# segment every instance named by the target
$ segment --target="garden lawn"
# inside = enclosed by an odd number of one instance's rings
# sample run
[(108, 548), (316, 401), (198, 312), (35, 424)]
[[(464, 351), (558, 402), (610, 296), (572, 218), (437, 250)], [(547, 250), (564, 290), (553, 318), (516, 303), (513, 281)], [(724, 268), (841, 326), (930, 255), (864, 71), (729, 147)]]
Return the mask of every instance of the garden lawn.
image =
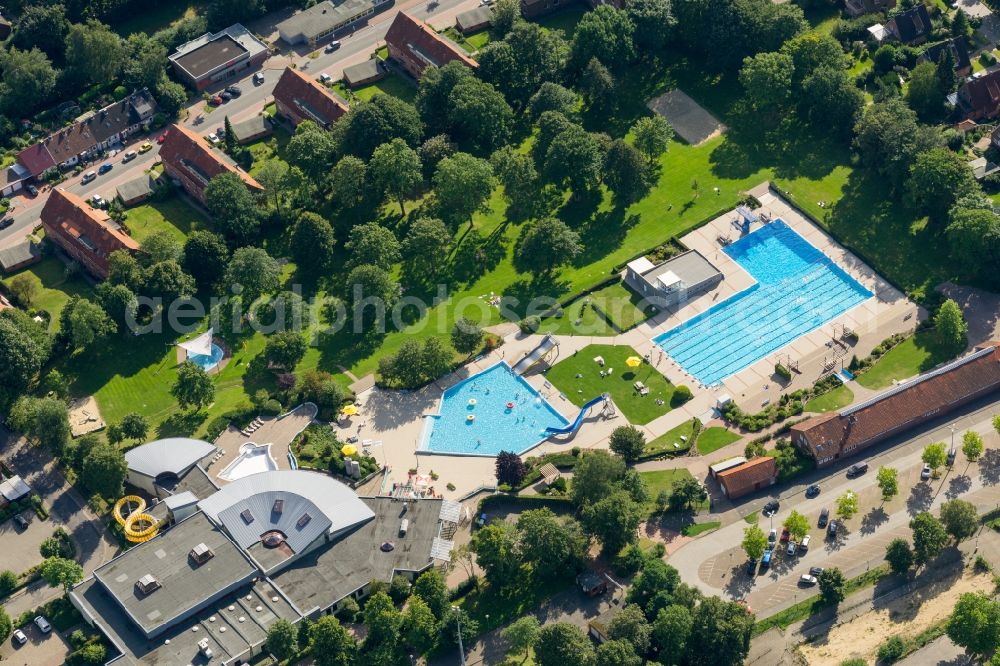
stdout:
[(588, 297), (620, 331), (626, 331), (636, 326), (647, 319), (655, 313), (655, 308), (647, 305), (645, 310), (640, 308), (643, 299), (636, 293), (629, 289), (620, 281), (591, 294)]
[(574, 4), (567, 9), (534, 19), (535, 22), (544, 27), (551, 30), (562, 30), (567, 41), (571, 41), (577, 25), (587, 10)]
[(846, 385), (842, 385), (809, 401), (803, 406), (806, 411), (823, 413), (839, 409), (848, 406), (854, 399), (854, 394)]
[(560, 335), (614, 336), (616, 332), (609, 322), (588, 303), (586, 299), (579, 299), (563, 309), (560, 315), (554, 315), (543, 320), (539, 329), (540, 334), (550, 333)]
[(480, 584), (479, 589), (474, 589), (456, 602), (470, 617), (478, 622), (480, 635), (505, 625), (536, 609), (545, 601), (554, 595), (570, 587), (571, 582), (565, 579), (557, 579), (539, 582), (526, 581), (522, 584), (512, 585), (510, 591), (504, 595), (493, 592), (488, 584)]
[(31, 276), (38, 287), (38, 292), (32, 304), (33, 308), (50, 313), (49, 331), (54, 332), (59, 329), (59, 316), (63, 307), (71, 296), (75, 295), (86, 298), (93, 298), (93, 289), (79, 276), (66, 277), (66, 266), (58, 258), (50, 256), (36, 264), (4, 278), (2, 283), (9, 288), (11, 281), (18, 275), (25, 274)]
[(189, 205), (178, 196), (173, 196), (167, 199), (159, 201), (148, 201), (143, 204), (127, 210), (126, 225), (134, 238), (140, 243), (155, 234), (164, 233), (168, 234), (183, 244), (188, 234), (195, 230), (209, 228), (209, 223), (196, 209)]
[(355, 99), (367, 101), (377, 94), (382, 93), (393, 96), (407, 102), (412, 103), (416, 97), (417, 89), (399, 75), (393, 72), (389, 72), (386, 77), (371, 84), (354, 89), (350, 89), (341, 83), (337, 83), (333, 88), (337, 93), (349, 101)]
[[(650, 499), (647, 507), (651, 514), (655, 509), (655, 499), (660, 491), (666, 491), (668, 495), (672, 492), (674, 482), (686, 478), (693, 478), (688, 469), (666, 469), (668, 470), (645, 471), (639, 473), (644, 482)], [(709, 504), (707, 498), (703, 503), (695, 507), (697, 509), (708, 508)]]
[(664, 454), (679, 454), (687, 452), (691, 445), (691, 439), (693, 432), (693, 419), (686, 421), (646, 444), (643, 450), (642, 457), (649, 458)]
[(863, 387), (875, 390), (887, 387), (896, 381), (910, 378), (927, 371), (939, 364), (953, 358), (954, 354), (937, 342), (933, 331), (923, 331), (905, 340), (882, 356), (867, 370), (857, 377), (856, 381)]
[(702, 431), (699, 435), (696, 444), (696, 448), (701, 455), (706, 455), (741, 439), (740, 435), (732, 432), (725, 428), (719, 427), (712, 427)]
[(287, 163), (284, 156), (285, 149), (292, 136), (279, 125), (271, 136), (247, 145), (254, 160), (249, 171), (250, 175), (256, 175), (260, 170), (267, 160), (275, 159)]
[[(619, 345), (590, 345), (553, 366), (546, 374), (547, 379), (564, 393), (575, 405), (580, 406), (603, 393), (609, 393), (615, 405), (631, 423), (642, 425), (670, 411), (674, 387), (665, 377), (645, 362), (636, 369), (629, 368), (625, 362), (629, 356), (639, 356), (632, 347)], [(647, 395), (641, 396), (633, 385), (640, 380), (650, 389)], [(605, 362), (603, 367), (594, 362), (593, 357), (602, 356)], [(600, 372), (614, 370), (610, 376), (601, 377)], [(658, 399), (663, 401), (662, 405), (656, 403)]]
[(708, 521), (710, 522), (698, 523), (691, 523), (682, 527), (682, 535), (684, 536), (693, 538), (705, 533), (713, 531), (721, 527), (721, 521)]

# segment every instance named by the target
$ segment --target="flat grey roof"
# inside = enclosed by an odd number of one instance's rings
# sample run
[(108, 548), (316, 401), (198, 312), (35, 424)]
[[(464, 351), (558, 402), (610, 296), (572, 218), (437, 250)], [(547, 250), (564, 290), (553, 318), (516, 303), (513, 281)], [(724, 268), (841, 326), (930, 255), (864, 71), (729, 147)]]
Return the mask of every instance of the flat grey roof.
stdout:
[(200, 465), (196, 465), (188, 470), (176, 483), (158, 483), (157, 485), (175, 495), (181, 493), (190, 492), (200, 499), (208, 497), (214, 493), (219, 489), (218, 485), (212, 480), (208, 474)]
[(489, 6), (481, 6), (461, 13), (456, 16), (456, 23), (459, 30), (465, 30), (469, 28), (492, 23), (492, 8)]
[(215, 446), (201, 440), (179, 437), (160, 439), (131, 449), (124, 454), (130, 471), (134, 471), (152, 478), (164, 473), (171, 473), (179, 476), (207, 456), (216, 450)]
[(246, 585), (211, 604), (187, 620), (152, 640), (147, 639), (121, 611), (113, 599), (93, 577), (75, 587), (71, 594), (96, 624), (124, 655), (115, 664), (162, 666), (209, 663), (203, 658), (199, 659), (198, 641), (208, 638), (211, 649), (218, 660), (212, 659), (211, 664), (229, 662), (265, 640), (267, 629), (277, 618), (295, 622), (300, 615), (274, 585), (265, 579)]
[(372, 0), (348, 0), (335, 4), (329, 0), (325, 0), (288, 18), (277, 25), (278, 33), (287, 35), (295, 39), (312, 40), (344, 22), (361, 15), (375, 7), (376, 3)]
[[(374, 518), (330, 544), (322, 546), (301, 557), (272, 578), (303, 613), (328, 607), (373, 580), (390, 581), (394, 571), (421, 571), (431, 564), (430, 554), (433, 541), (438, 534), (442, 499), (408, 500), (406, 513), (402, 514), (404, 503), (395, 497), (360, 498), (373, 512)], [(398, 536), (401, 518), (409, 520), (406, 537)], [(380, 548), (384, 542), (392, 542), (396, 547), (390, 552), (382, 552)]]
[[(135, 546), (94, 571), (94, 576), (119, 603), (146, 634), (151, 635), (205, 603), (219, 592), (247, 581), (258, 571), (234, 543), (202, 513), (198, 512), (151, 540)], [(200, 543), (204, 543), (214, 552), (214, 557), (199, 566), (189, 556), (190, 550)], [(152, 575), (162, 587), (144, 596), (136, 590), (135, 583), (145, 575)]]
[(361, 63), (348, 67), (343, 70), (343, 78), (349, 85), (353, 82), (358, 81), (363, 81), (378, 76), (380, 72), (379, 60), (372, 58)]
[(187, 53), (176, 58), (175, 62), (195, 78), (199, 78), (210, 72), (221, 65), (247, 53), (248, 49), (241, 45), (238, 41), (227, 34), (223, 34), (194, 49)]
[(665, 273), (671, 272), (681, 279), (684, 285), (691, 286), (699, 284), (720, 274), (720, 272), (715, 266), (696, 250), (690, 250), (668, 260), (642, 275), (643, 279), (653, 284), (656, 278)]
[(231, 123), (233, 134), (238, 141), (243, 141), (270, 131), (271, 127), (267, 117), (263, 115), (257, 115), (236, 123)]
[(117, 187), (117, 195), (124, 201), (129, 201), (142, 196), (148, 196), (153, 191), (154, 182), (151, 176), (145, 174), (137, 178), (124, 182)]

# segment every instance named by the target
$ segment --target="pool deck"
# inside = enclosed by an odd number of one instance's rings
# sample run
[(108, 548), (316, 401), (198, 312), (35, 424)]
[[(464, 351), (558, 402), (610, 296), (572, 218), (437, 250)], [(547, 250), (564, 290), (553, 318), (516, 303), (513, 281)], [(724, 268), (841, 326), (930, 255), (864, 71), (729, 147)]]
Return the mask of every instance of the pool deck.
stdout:
[(272, 444), (270, 452), (280, 470), (290, 469), (288, 454), (290, 443), (316, 416), (319, 410), (311, 403), (306, 403), (279, 417), (261, 417), (264, 424), (248, 437), (231, 425), (213, 443), (223, 451), (223, 456), (212, 463), (206, 471), (219, 484), (229, 483), (227, 479), (219, 478), (219, 474), (240, 455), (240, 447), (249, 441), (259, 444)]
[[(719, 397), (728, 395), (747, 411), (755, 411), (784, 393), (810, 386), (824, 374), (824, 365), (832, 359), (837, 368), (847, 364), (855, 353), (860, 359), (890, 334), (912, 331), (925, 313), (859, 259), (774, 194), (765, 183), (751, 191), (762, 204), (762, 211), (782, 220), (875, 295), (869, 299), (721, 382), (722, 386), (704, 387), (668, 358), (651, 339), (754, 284), (749, 274), (725, 253), (716, 238), (721, 235), (736, 240), (739, 234), (733, 226), (734, 210), (683, 236), (680, 242), (709, 258), (726, 277), (718, 287), (673, 310), (661, 313), (617, 337), (555, 336), (558, 346), (550, 366), (591, 344), (629, 345), (646, 358), (675, 385), (688, 385), (695, 395), (691, 401), (640, 427), (651, 440), (695, 416), (709, 424)], [(435, 413), (444, 390), (504, 359), (512, 366), (539, 343), (539, 335), (524, 335), (504, 324), (497, 328), (505, 332), (503, 346), (422, 389), (407, 394), (372, 387), (357, 394), (361, 412), (343, 425), (339, 432), (342, 440), (352, 435), (376, 443), (371, 449), (378, 462), (389, 467), (388, 484), (406, 481), (410, 469), (415, 468), (422, 474), (436, 473), (435, 491), (449, 498), (463, 497), (481, 487), (494, 487), (494, 458), (416, 453), (424, 425), (424, 414)], [(525, 453), (525, 457), (577, 448), (607, 448), (609, 435), (616, 427), (629, 423), (622, 415), (605, 420), (592, 411), (574, 437), (563, 441), (546, 441)], [(538, 366), (523, 376), (562, 415), (572, 422), (580, 410), (547, 381)], [(788, 384), (781, 384), (772, 374), (777, 360), (787, 364), (789, 356), (800, 368)], [(841, 331), (845, 325), (858, 334), (858, 343), (843, 350), (832, 342), (833, 330)], [(717, 461), (712, 457), (698, 462), (708, 464)], [(455, 486), (454, 492), (446, 489), (448, 482)]]

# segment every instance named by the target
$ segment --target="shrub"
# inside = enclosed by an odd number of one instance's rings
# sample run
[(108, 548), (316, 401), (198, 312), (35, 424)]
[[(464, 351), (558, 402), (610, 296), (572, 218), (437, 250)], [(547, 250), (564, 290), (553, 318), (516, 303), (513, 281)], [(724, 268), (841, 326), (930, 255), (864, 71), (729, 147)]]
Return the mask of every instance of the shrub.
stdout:
[(645, 560), (645, 556), (641, 548), (636, 544), (630, 544), (623, 549), (615, 558), (614, 566), (616, 573), (622, 576), (630, 576), (638, 572), (642, 566)]
[(792, 377), (792, 372), (781, 363), (776, 363), (774, 367), (774, 373), (786, 381), (790, 381)]
[(540, 317), (533, 315), (523, 319), (518, 322), (518, 326), (521, 332), (525, 334), (531, 334), (537, 332), (541, 323)]
[(877, 657), (879, 662), (885, 664), (892, 664), (902, 657), (905, 651), (905, 646), (902, 640), (899, 636), (893, 636), (879, 647)]
[(19, 578), (16, 573), (10, 570), (5, 570), (0, 573), (0, 596), (5, 596), (11, 593), (17, 586), (19, 582)]
[(670, 401), (672, 407), (676, 408), (684, 404), (694, 397), (690, 388), (684, 385), (680, 385), (676, 387)]

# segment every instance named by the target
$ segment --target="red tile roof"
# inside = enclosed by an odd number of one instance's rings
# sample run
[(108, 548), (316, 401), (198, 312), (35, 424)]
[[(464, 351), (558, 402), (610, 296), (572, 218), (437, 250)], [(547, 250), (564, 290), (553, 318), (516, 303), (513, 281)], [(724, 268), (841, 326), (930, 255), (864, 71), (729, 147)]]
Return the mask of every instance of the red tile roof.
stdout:
[(190, 172), (189, 164), (197, 168), (207, 180), (226, 172), (235, 173), (252, 189), (263, 190), (262, 186), (251, 176), (231, 163), (224, 155), (210, 148), (203, 138), (179, 124), (174, 124), (169, 127), (166, 138), (159, 151), (159, 157), (165, 163), (180, 171)]
[(852, 454), (935, 417), (942, 416), (964, 403), (1000, 389), (1000, 342), (991, 342), (976, 351), (942, 367), (889, 390), (869, 400), (843, 410), (814, 418), (792, 427), (792, 438), (797, 445), (808, 452), (821, 464)]
[(348, 111), (348, 105), (317, 81), (297, 70), (289, 67), (284, 70), (274, 89), (273, 95), (280, 112), (291, 117), (296, 125), (304, 120), (311, 120), (324, 127), (330, 126)]
[(428, 25), (418, 21), (403, 12), (398, 12), (385, 37), (385, 41), (399, 49), (416, 55), (425, 65), (443, 66), (449, 62), (457, 60), (472, 68), (478, 67), (478, 63), (456, 44), (441, 36)]
[(721, 472), (716, 477), (730, 499), (744, 495), (774, 483), (777, 477), (776, 459), (768, 456), (760, 456), (740, 465)]
[(139, 244), (113, 223), (103, 211), (90, 207), (81, 197), (61, 189), (53, 189), (40, 214), (42, 224), (46, 232), (46, 237), (61, 246), (69, 255), (82, 264), (92, 273), (102, 278), (107, 276), (109, 255), (116, 250), (138, 251)]
[(32, 175), (36, 177), (51, 168), (54, 168), (57, 164), (52, 156), (47, 149), (44, 143), (40, 142), (26, 148), (17, 154), (17, 159)]
[(1000, 69), (977, 77), (969, 79), (960, 89), (958, 94), (968, 109), (990, 115), (1000, 104)]

